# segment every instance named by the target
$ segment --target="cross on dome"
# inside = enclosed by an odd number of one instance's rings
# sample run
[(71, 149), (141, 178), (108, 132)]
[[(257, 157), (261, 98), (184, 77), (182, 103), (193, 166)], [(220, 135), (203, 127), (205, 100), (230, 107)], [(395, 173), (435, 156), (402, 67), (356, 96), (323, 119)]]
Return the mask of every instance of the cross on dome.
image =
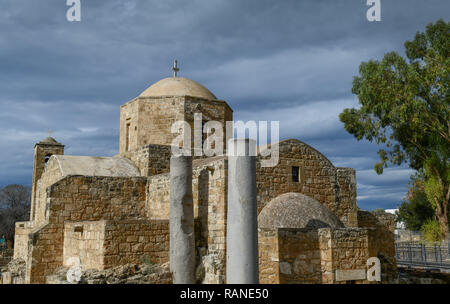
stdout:
[(177, 73), (179, 70), (177, 63), (177, 60), (175, 60), (172, 69), (174, 72), (174, 77), (177, 77)]

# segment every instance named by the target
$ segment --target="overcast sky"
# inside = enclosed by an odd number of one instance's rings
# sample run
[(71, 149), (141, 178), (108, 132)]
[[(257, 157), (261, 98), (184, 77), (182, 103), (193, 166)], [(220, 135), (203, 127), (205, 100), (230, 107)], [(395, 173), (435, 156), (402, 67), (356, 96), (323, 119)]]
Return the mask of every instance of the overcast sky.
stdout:
[(393, 167), (378, 177), (372, 169), (378, 158), (376, 145), (357, 141), (345, 131), (337, 116), (345, 108), (357, 106), (357, 97), (351, 94), (352, 78), (357, 75), (359, 63), (372, 59), (381, 59), (385, 53), (394, 50), (403, 54), (403, 41), (412, 39), (417, 31), (423, 31), (426, 25), (439, 19), (449, 20), (450, 0), (382, 0), (381, 22), (368, 22), (366, 18), (366, 0), (140, 0), (81, 0), (81, 22), (67, 22), (65, 0), (0, 0), (0, 187), (13, 183), (31, 185), (33, 150), (34, 144), (48, 136), (47, 130), (53, 130), (52, 136), (66, 145), (66, 154), (81, 155), (111, 156), (118, 153), (120, 105), (135, 97), (154, 82), (171, 75), (170, 67), (175, 58), (179, 59), (180, 74), (203, 84), (219, 98), (227, 101), (234, 110), (236, 120), (280, 120), (280, 138), (297, 138), (317, 148), (337, 166), (353, 167), (357, 170), (358, 204), (362, 209), (395, 208), (405, 194), (411, 171), (404, 167)]

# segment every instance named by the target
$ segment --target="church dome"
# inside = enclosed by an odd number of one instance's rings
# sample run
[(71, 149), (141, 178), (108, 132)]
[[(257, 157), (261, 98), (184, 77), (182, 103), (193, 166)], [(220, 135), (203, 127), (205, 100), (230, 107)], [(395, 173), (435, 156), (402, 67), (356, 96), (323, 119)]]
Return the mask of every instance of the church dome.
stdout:
[(140, 97), (148, 97), (171, 96), (190, 96), (208, 99), (218, 99), (209, 90), (200, 84), (192, 80), (186, 78), (180, 77), (170, 77), (161, 80), (157, 82), (148, 88), (140, 94)]
[(311, 228), (315, 229), (322, 228), (341, 228), (345, 227), (342, 223), (327, 207), (311, 197), (298, 193), (285, 193), (273, 199), (263, 208), (258, 217), (258, 226), (261, 228)]

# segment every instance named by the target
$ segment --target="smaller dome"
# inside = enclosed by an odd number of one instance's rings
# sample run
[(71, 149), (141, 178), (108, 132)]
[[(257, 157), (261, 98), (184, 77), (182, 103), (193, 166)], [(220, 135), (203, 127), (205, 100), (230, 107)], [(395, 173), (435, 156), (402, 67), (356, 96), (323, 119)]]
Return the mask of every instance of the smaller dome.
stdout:
[(258, 226), (261, 228), (311, 228), (315, 229), (322, 228), (341, 228), (345, 227), (342, 223), (327, 207), (311, 197), (298, 193), (285, 193), (273, 199), (263, 208), (258, 217)]
[(196, 82), (187, 78), (179, 77), (170, 77), (161, 80), (152, 85), (139, 95), (141, 97), (149, 97), (172, 96), (190, 96), (208, 99), (217, 99), (215, 95), (210, 92), (207, 88)]

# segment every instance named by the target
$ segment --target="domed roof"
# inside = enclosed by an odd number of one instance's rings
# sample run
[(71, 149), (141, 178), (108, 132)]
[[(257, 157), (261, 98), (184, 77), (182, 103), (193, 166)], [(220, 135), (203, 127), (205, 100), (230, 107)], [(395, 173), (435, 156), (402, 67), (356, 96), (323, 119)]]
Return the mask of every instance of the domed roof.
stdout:
[(345, 227), (342, 223), (327, 207), (311, 197), (298, 193), (285, 193), (273, 199), (263, 208), (258, 217), (258, 226), (261, 228), (311, 228), (315, 229), (328, 227), (331, 228), (341, 228)]
[(209, 90), (200, 84), (192, 80), (186, 78), (180, 77), (171, 77), (160, 80), (148, 88), (140, 94), (140, 97), (147, 97), (170, 96), (190, 96), (203, 98), (210, 99), (218, 99)]

